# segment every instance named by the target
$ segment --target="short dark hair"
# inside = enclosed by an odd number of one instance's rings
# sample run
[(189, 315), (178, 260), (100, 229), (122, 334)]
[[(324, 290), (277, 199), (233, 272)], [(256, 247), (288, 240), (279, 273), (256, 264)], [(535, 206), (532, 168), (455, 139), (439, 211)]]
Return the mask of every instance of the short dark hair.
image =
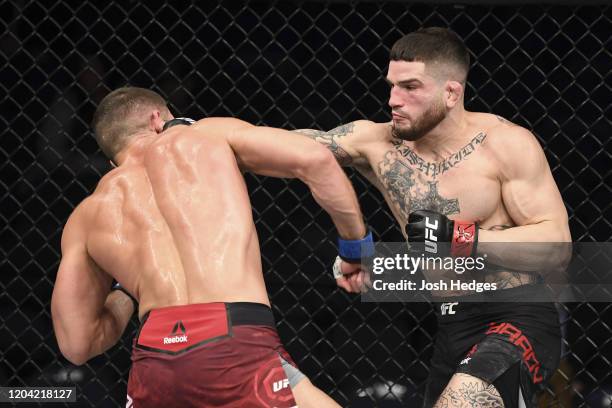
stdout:
[(143, 108), (150, 108), (167, 109), (166, 103), (160, 95), (150, 90), (136, 87), (123, 87), (115, 90), (106, 95), (98, 106), (94, 114), (92, 125), (97, 143), (104, 154), (113, 161), (118, 152), (123, 149), (129, 140), (129, 136), (140, 130), (148, 125), (148, 117), (144, 115)]
[(426, 64), (439, 63), (456, 66), (459, 70), (458, 73), (462, 76), (461, 80), (465, 81), (469, 68), (470, 62), (469, 53), (461, 38), (454, 32), (445, 28), (437, 27), (429, 27), (420, 29), (404, 36), (395, 42), (390, 53), (390, 59), (394, 61), (404, 61), (411, 62), (418, 61)]

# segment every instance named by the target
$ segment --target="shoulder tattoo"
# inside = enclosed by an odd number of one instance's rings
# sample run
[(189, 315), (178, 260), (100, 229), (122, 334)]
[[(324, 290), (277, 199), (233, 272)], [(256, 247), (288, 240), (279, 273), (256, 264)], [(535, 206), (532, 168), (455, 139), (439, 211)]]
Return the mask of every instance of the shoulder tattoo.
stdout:
[(337, 127), (326, 132), (324, 131), (309, 129), (302, 129), (294, 130), (294, 132), (305, 135), (323, 144), (333, 153), (340, 165), (346, 166), (351, 164), (353, 160), (349, 153), (338, 144), (338, 139), (353, 133), (354, 126), (356, 125), (352, 122)]

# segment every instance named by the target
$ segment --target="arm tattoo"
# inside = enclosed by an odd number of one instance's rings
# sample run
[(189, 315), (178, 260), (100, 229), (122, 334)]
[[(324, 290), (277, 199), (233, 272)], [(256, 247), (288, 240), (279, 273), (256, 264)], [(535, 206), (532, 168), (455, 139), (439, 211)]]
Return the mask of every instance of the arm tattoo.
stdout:
[(453, 168), (460, 162), (467, 159), (485, 139), (487, 134), (480, 132), (468, 143), (458, 151), (452, 154), (443, 160), (438, 162), (429, 162), (423, 159), (411, 149), (404, 145), (403, 141), (398, 139), (392, 141), (396, 151), (408, 161), (408, 163), (425, 175), (435, 178)]
[(295, 130), (293, 131), (307, 136), (323, 144), (333, 153), (340, 165), (345, 166), (350, 165), (353, 160), (349, 153), (338, 144), (337, 139), (352, 133), (354, 128), (354, 123), (351, 122), (337, 127), (327, 132), (309, 129), (303, 129)]
[(500, 231), (512, 228), (512, 226), (505, 224), (501, 225), (495, 225), (488, 228), (487, 229), (487, 230), (492, 231)]
[(491, 274), (494, 278), (486, 281), (494, 282), (497, 286), (497, 290), (500, 290), (518, 287), (524, 285), (533, 284), (538, 282), (537, 275), (533, 273), (525, 272), (520, 272), (507, 270)]
[(504, 403), (498, 391), (493, 384), (487, 384), (483, 381), (472, 377), (471, 379), (467, 379), (457, 386), (452, 388), (448, 387), (442, 393), (434, 407), (435, 408), (498, 408), (504, 408)]

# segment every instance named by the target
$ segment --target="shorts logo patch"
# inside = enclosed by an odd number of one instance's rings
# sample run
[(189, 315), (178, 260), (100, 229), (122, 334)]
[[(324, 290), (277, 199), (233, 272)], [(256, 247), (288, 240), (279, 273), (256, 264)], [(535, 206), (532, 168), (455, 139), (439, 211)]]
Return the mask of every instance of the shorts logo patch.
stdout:
[(460, 362), (460, 365), (468, 364), (471, 359), (471, 357), (468, 357), (464, 359)]
[(523, 362), (527, 367), (529, 372), (532, 376), (532, 380), (534, 384), (540, 383), (543, 379), (539, 372), (541, 367), (541, 364), (537, 358), (534, 350), (528, 338), (524, 335), (520, 329), (509, 323), (490, 323), (490, 327), (486, 334), (494, 334), (507, 335), (510, 341), (516, 346), (523, 350), (522, 358)]
[(275, 381), (273, 384), (273, 392), (275, 392), (275, 393), (282, 390), (283, 389), (288, 387), (289, 385), (289, 380), (287, 379), (282, 379), (284, 380)]
[[(188, 338), (184, 324), (179, 320), (174, 326), (169, 336), (163, 338), (163, 344), (185, 343), (188, 342)], [(178, 335), (179, 329), (182, 334)]]
[(441, 309), (441, 315), (452, 315), (456, 314), (456, 311), (452, 308), (460, 303), (456, 302), (452, 302), (454, 303), (442, 303), (440, 307)]

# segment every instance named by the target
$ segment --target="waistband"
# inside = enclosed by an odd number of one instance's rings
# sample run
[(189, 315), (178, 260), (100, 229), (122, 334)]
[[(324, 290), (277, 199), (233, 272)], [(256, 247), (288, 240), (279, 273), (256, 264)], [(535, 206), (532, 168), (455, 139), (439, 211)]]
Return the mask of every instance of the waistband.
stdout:
[[(433, 297), (432, 300), (435, 303), (442, 303), (457, 302), (476, 305), (484, 303), (511, 303), (515, 302), (526, 303), (534, 302), (534, 299), (541, 299), (543, 295), (541, 285), (533, 284), (527, 284), (511, 288), (464, 295), (444, 297)], [(552, 297), (550, 297), (550, 302), (553, 302)]]
[(236, 326), (251, 325), (275, 328), (274, 318), (270, 307), (264, 304), (247, 302), (234, 302), (230, 303), (216, 302), (165, 307), (151, 310), (144, 315), (134, 343), (135, 348), (169, 354), (178, 354), (213, 341), (232, 336), (232, 328)]
[(275, 327), (275, 323), (273, 314), (269, 306), (261, 303), (245, 302), (216, 302), (212, 303), (207, 303), (173, 306), (154, 309), (145, 313), (142, 318), (140, 327), (142, 327), (152, 312), (165, 314), (178, 313), (208, 312), (218, 310), (220, 305), (224, 305), (230, 321), (234, 326), (239, 325), (262, 325), (271, 327)]

